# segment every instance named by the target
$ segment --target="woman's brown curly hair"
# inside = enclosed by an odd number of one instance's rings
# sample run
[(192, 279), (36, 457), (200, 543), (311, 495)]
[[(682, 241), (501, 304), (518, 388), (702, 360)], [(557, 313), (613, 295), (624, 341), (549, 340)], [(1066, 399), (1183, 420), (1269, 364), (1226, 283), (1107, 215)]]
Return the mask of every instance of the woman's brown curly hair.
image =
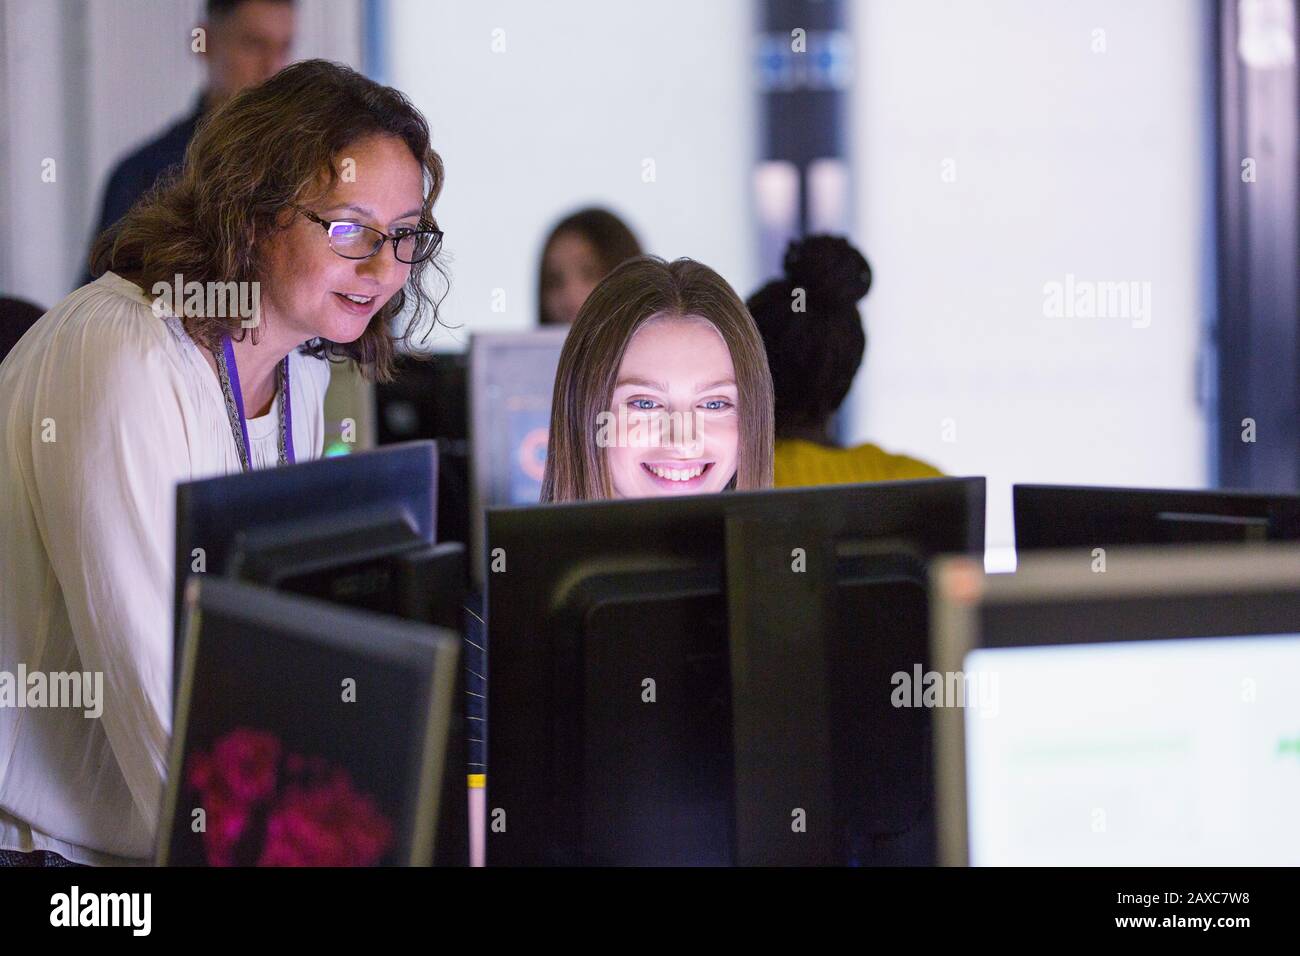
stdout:
[[(289, 66), (264, 83), (238, 93), (201, 122), (178, 172), (157, 184), (121, 221), (97, 238), (91, 253), (91, 271), (97, 276), (109, 270), (129, 278), (146, 290), (181, 273), (185, 282), (249, 282), (261, 279), (262, 243), (293, 219), (284, 210), (293, 204), (308, 204), (327, 193), (341, 177), (336, 164), (350, 145), (373, 135), (393, 135), (404, 141), (423, 168), (425, 192), (421, 214), (428, 222), (444, 181), (443, 161), (431, 147), (427, 121), (400, 91), (378, 84), (344, 65), (310, 59)], [(446, 275), (436, 257), (413, 265), (407, 283), (373, 317), (364, 333), (351, 344), (314, 339), (301, 350), (338, 361), (354, 359), (371, 380), (390, 381), (397, 347), (431, 316), (430, 328), (437, 324), (439, 303), (426, 292), (421, 281), (429, 266), (445, 281)], [(239, 317), (184, 317), (186, 331), (206, 348), (216, 347), (224, 333), (236, 338), (243, 334)], [(403, 331), (394, 335), (392, 322), (410, 303), (413, 308)]]

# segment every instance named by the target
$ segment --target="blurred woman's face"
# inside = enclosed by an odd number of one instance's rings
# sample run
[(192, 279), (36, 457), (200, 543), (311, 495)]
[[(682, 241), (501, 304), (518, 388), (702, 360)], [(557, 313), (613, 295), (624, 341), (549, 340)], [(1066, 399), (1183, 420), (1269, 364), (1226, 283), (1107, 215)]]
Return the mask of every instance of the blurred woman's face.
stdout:
[(572, 324), (585, 300), (604, 276), (605, 271), (595, 248), (587, 239), (577, 232), (565, 231), (553, 238), (544, 252), (542, 287), (543, 323)]
[(698, 316), (661, 318), (657, 316), (641, 326), (629, 342), (616, 378), (611, 414), (605, 417), (614, 426), (604, 431), (607, 462), (615, 496), (622, 498), (718, 492), (725, 488), (737, 472), (740, 423), (737, 386), (730, 350), (712, 322)]
[[(348, 259), (332, 251), (325, 228), (296, 211), (287, 228), (270, 237), (263, 260), (264, 278), (261, 297), (271, 334), (301, 343), (317, 337), (338, 343), (351, 343), (361, 336), (375, 315), (406, 283), (412, 266), (396, 260), (392, 243), (387, 242), (369, 259)], [(360, 223), (390, 235), (400, 229), (418, 229), (423, 197), (423, 169), (402, 139), (386, 135), (366, 138), (348, 147), (336, 162), (353, 159), (354, 181), (340, 180), (325, 197), (303, 206), (324, 221), (345, 220)]]

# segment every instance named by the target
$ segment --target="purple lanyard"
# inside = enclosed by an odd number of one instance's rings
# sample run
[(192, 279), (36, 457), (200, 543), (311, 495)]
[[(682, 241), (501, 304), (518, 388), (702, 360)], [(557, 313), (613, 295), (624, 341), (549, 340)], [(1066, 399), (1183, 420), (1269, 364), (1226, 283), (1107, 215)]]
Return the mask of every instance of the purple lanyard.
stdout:
[[(246, 470), (251, 469), (251, 446), (247, 428), (247, 422), (232, 341), (226, 334), (222, 339), (223, 351), (229, 384), (238, 414), (239, 436), (242, 440), (241, 462)], [(295, 459), (292, 436), (292, 419), (290, 399), (289, 355), (281, 363), (279, 448), (281, 464), (295, 464)], [(232, 415), (232, 430), (234, 424)]]

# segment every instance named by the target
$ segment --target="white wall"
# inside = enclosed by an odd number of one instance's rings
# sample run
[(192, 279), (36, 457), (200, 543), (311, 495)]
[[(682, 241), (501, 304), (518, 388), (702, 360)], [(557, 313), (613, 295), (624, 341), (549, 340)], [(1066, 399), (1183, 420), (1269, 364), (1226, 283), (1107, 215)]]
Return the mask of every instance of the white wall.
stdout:
[[(1030, 481), (1199, 486), (1206, 482), (1206, 429), (1194, 393), (1199, 329), (1214, 307), (1209, 237), (1210, 134), (1207, 5), (1199, 0), (1092, 0), (1087, 5), (1043, 0), (865, 0), (851, 5), (857, 72), (853, 146), (858, 240), (873, 264), (877, 281), (864, 306), (869, 338), (867, 363), (847, 406), (848, 434), (931, 460), (951, 473), (990, 476), (989, 543), (1011, 543), (1009, 484)], [(449, 178), (439, 209), (454, 279), (444, 315), (463, 329), (435, 333), (432, 348), (460, 348), (471, 330), (524, 329), (534, 324), (537, 258), (546, 229), (562, 214), (589, 201), (607, 204), (626, 216), (652, 253), (696, 257), (721, 271), (744, 296), (758, 281), (750, 190), (757, 131), (751, 61), (754, 5), (746, 0), (667, 0), (651, 5), (588, 0), (457, 3), (388, 0), (389, 81), (407, 92), (429, 117)], [(25, 228), (0, 232), (0, 288), (49, 305), (66, 293), (78, 271), (108, 168), (122, 153), (187, 109), (200, 80), (187, 43), (198, 0), (0, 0), (0, 216)], [(1043, 316), (1043, 286), (1071, 274), (1082, 280), (1151, 282), (1152, 314), (1147, 329), (1124, 319), (1053, 319)], [(321, 55), (358, 64), (361, 0), (300, 0), (300, 56)], [(40, 182), (41, 158), (58, 159), (58, 182)], [(1093, 52), (1095, 29), (1105, 30), (1106, 52)], [(642, 181), (645, 159), (655, 160), (655, 182)], [(492, 311), (496, 289), (504, 290), (505, 312)], [(954, 160), (956, 181), (943, 181), (947, 159)], [(957, 440), (944, 441), (948, 418)]]
[[(628, 220), (648, 251), (669, 258), (687, 256), (701, 260), (728, 278), (743, 297), (756, 281), (749, 175), (756, 149), (755, 97), (750, 79), (752, 4), (746, 0), (659, 0), (652, 4), (578, 0), (542, 4), (531, 0), (433, 4), (417, 0), (390, 0), (388, 81), (409, 94), (431, 122), (434, 144), (447, 166), (447, 185), (436, 212), (444, 231), (452, 279), (444, 321), (464, 326), (458, 331), (438, 330), (428, 343), (432, 349), (460, 349), (474, 331), (526, 329), (536, 324), (536, 282), (540, 247), (551, 225), (563, 215), (589, 202), (607, 205)], [(643, 160), (654, 160), (655, 182), (643, 182)], [(493, 311), (493, 291), (504, 290), (504, 311)]]
[[(109, 171), (118, 160), (188, 112), (201, 86), (203, 70), (190, 50), (190, 32), (198, 20), (203, 0), (0, 0), (0, 170), (0, 210), (6, 223), (23, 222), (22, 234), (8, 228), (0, 234), (0, 289), (49, 307), (62, 298), (80, 277)], [(361, 0), (298, 0), (297, 58), (319, 56), (361, 66)], [(55, 182), (42, 182), (42, 163), (47, 157), (55, 160)]]
[[(1206, 5), (1194, 0), (1091, 0), (1087, 4), (1037, 0), (875, 0), (853, 7), (858, 72), (854, 124), (858, 237), (875, 271), (875, 284), (864, 304), (868, 335), (868, 359), (848, 403), (849, 436), (928, 459), (950, 473), (989, 476), (988, 539), (994, 549), (1011, 545), (1010, 483), (1014, 481), (1202, 487), (1207, 479), (1207, 428), (1196, 398), (1196, 360), (1201, 326), (1213, 312), (1210, 123), (1211, 79), (1204, 59), (1210, 34)], [(1150, 282), (1150, 326), (1138, 319), (1045, 317), (1044, 286), (1071, 274), (1081, 280)], [(955, 161), (955, 182), (944, 181), (945, 159)], [(1105, 52), (1093, 52), (1097, 29), (1104, 30)], [(956, 440), (946, 442), (942, 424), (951, 418)]]
[[(4, 0), (0, 15), (0, 132), (0, 208), (6, 228), (0, 231), (0, 292), (25, 297), (46, 307), (65, 293), (70, 276), (69, 236), (76, 224), (75, 207), (78, 190), (70, 187), (81, 181), (71, 143), (76, 130), (65, 93), (72, 27), (63, 4), (36, 0)], [(42, 181), (46, 158), (54, 160), (53, 182)]]

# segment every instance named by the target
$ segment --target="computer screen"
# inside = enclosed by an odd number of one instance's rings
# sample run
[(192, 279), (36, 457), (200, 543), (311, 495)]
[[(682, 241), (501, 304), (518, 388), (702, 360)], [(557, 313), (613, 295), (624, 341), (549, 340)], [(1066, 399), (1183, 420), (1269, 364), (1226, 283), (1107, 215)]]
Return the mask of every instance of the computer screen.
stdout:
[(469, 356), (469, 401), (472, 497), (471, 508), (471, 562), (474, 580), (481, 583), (484, 509), (495, 506), (533, 504), (539, 500), (545, 465), (555, 376), (567, 328), (553, 328), (520, 333), (478, 334), (471, 337)]
[(1293, 823), (1300, 796), (1300, 726), (1296, 723), (1295, 695), (1300, 689), (1300, 624), (1292, 634), (977, 650), (966, 657), (967, 669), (998, 675), (997, 694), (988, 719), (979, 714), (966, 722), (971, 865), (1300, 865), (1300, 828)]
[(489, 802), (507, 821), (488, 835), (488, 864), (930, 863), (934, 859), (928, 713), (890, 707), (890, 675), (926, 660), (928, 631), (926, 561), (937, 553), (983, 554), (984, 480), (962, 478), (495, 509), (488, 513)]
[(935, 571), (935, 677), (967, 688), (965, 703), (941, 697), (937, 745), (942, 861), (960, 865), (1300, 865), (1300, 830), (1293, 821), (1300, 802), (1300, 730), (1294, 705), (1300, 690), (1300, 551), (1293, 544), (1218, 548), (1110, 549), (1103, 565), (1092, 552), (1044, 553), (1024, 559), (1015, 575), (989, 576), (965, 563), (943, 561)]
[(457, 634), (214, 577), (191, 579), (186, 591), (186, 640), (157, 852), (159, 865), (242, 866), (429, 865), (434, 856), (460, 642)]

